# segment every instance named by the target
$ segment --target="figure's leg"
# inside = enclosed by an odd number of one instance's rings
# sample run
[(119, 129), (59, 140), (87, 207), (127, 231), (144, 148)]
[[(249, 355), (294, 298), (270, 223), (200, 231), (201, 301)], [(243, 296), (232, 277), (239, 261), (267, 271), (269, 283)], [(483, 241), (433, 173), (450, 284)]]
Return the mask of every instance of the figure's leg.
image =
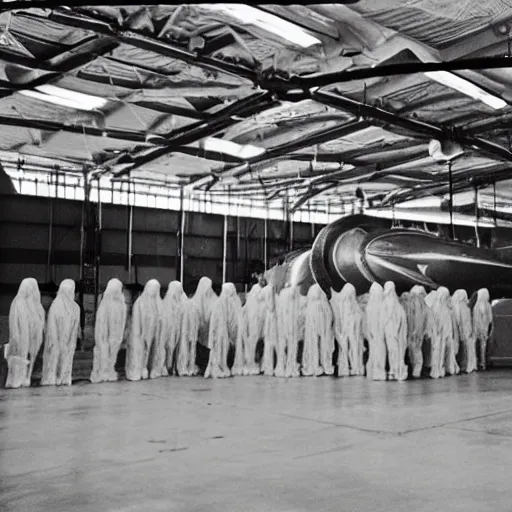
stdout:
[(51, 385), (57, 385), (57, 365), (58, 361), (59, 353), (58, 347), (54, 346), (46, 347), (43, 356), (43, 364), (41, 384), (42, 386)]
[(344, 377), (350, 375), (348, 355), (348, 339), (345, 337), (341, 337), (338, 341), (338, 348), (339, 346), (337, 363), (338, 369), (338, 377)]
[(478, 369), (481, 370), (486, 370), (486, 366), (487, 360), (486, 362), (487, 341), (487, 337), (485, 336), (481, 336), (478, 340), (479, 359), (478, 364)]
[(278, 377), (285, 377), (286, 357), (286, 339), (282, 334), (279, 338), (277, 348), (277, 360), (276, 367), (274, 371), (274, 375)]
[(373, 363), (372, 374), (372, 380), (383, 381), (387, 380), (386, 371), (386, 360), (387, 354), (386, 345), (384, 339), (379, 339), (374, 341), (374, 353), (371, 357)]
[(149, 378), (149, 362), (152, 345), (151, 341), (144, 340), (144, 347), (142, 363), (142, 370), (141, 375), (144, 380)]

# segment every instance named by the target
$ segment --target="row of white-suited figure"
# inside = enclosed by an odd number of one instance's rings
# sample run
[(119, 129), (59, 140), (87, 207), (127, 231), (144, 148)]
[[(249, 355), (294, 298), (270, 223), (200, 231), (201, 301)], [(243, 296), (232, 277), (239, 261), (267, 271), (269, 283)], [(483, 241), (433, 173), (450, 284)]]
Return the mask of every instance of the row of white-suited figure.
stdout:
[[(408, 378), (404, 355), (407, 349), (413, 366), (413, 376), (418, 377), (423, 366), (429, 367), (432, 378), (459, 373), (458, 356), (464, 372), (476, 370), (476, 346), (478, 341), (481, 367), (485, 367), (485, 348), (492, 320), (492, 314), (487, 289), (480, 290), (473, 312), (469, 309), (466, 292), (459, 289), (452, 298), (445, 287), (427, 295), (423, 287), (415, 287), (399, 299), (391, 282), (382, 287), (375, 283), (367, 294), (357, 298), (354, 287), (348, 284), (329, 301), (318, 285), (311, 287), (306, 298), (300, 295), (297, 287), (285, 287), (277, 296), (271, 286), (254, 285), (243, 307), (232, 282), (224, 284), (220, 296), (215, 295), (210, 278), (202, 277), (192, 299), (186, 297), (180, 282), (171, 282), (164, 299), (160, 299), (160, 283), (150, 279), (133, 307), (131, 334), (128, 341), (125, 374), (129, 381), (170, 375), (197, 375), (196, 343), (203, 343), (211, 349), (205, 377), (263, 374), (288, 377), (334, 374), (332, 356), (336, 339), (338, 346), (338, 376), (364, 375), (375, 380)], [(79, 307), (74, 301), (74, 281), (64, 279), (50, 308), (46, 322), (37, 282), (30, 277), (23, 281), (11, 306), (7, 387), (29, 386), (34, 362), (44, 339), (42, 385), (70, 385), (73, 359), (79, 324)], [(97, 312), (92, 382), (112, 381), (118, 378), (114, 367), (125, 330), (126, 308), (120, 280), (112, 279), (108, 284)], [(264, 353), (262, 362), (256, 362), (256, 345), (260, 339), (264, 339)], [(236, 349), (233, 368), (228, 367), (227, 358), (230, 345)], [(305, 342), (301, 364), (297, 362), (297, 349), (300, 341)], [(364, 367), (364, 338), (368, 340), (369, 358)]]

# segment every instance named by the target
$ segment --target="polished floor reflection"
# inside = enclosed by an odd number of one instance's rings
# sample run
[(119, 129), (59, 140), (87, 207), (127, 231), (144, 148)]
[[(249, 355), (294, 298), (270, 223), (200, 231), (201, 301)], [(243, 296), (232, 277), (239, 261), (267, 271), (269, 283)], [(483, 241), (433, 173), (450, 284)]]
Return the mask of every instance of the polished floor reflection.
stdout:
[(69, 388), (37, 388), (0, 391), (0, 509), (4, 512), (133, 512), (188, 511), (228, 512), (413, 511), (510, 512), (511, 506), (510, 476), (512, 472), (512, 370), (499, 370), (432, 381), (370, 382), (363, 378), (307, 378), (287, 380), (263, 377), (245, 377), (215, 381), (198, 378), (170, 378), (135, 383), (79, 384)]

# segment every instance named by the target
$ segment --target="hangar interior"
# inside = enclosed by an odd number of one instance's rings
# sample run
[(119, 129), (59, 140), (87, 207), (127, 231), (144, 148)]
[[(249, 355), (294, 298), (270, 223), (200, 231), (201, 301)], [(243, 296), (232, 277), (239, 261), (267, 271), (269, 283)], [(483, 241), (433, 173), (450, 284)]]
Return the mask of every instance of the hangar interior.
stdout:
[(507, 479), (512, 445), (510, 386), (512, 281), (512, 0), (348, 0), (332, 4), (67, 4), (26, 0), (0, 4), (0, 372), (0, 503), (5, 511), (272, 510), (278, 512), (314, 510), (510, 510)]

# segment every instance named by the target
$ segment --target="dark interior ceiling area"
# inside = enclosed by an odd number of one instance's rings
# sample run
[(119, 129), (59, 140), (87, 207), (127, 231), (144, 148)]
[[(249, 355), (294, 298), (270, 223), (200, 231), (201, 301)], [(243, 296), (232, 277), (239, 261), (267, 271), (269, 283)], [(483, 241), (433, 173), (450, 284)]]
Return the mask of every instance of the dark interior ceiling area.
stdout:
[(512, 160), (512, 0), (460, 0), (454, 3), (440, 0), (364, 0), (312, 5), (226, 4), (77, 5), (63, 6), (41, 2), (11, 2), (0, 5), (0, 155), (5, 166), (23, 164), (35, 169), (87, 170), (91, 176), (107, 175), (116, 180), (149, 179), (192, 190), (244, 195), (258, 201), (288, 201), (293, 210), (322, 201), (351, 201), (361, 189), (372, 205), (384, 207), (433, 195), (464, 194), (477, 188), (483, 201), (505, 211), (512, 193)]

